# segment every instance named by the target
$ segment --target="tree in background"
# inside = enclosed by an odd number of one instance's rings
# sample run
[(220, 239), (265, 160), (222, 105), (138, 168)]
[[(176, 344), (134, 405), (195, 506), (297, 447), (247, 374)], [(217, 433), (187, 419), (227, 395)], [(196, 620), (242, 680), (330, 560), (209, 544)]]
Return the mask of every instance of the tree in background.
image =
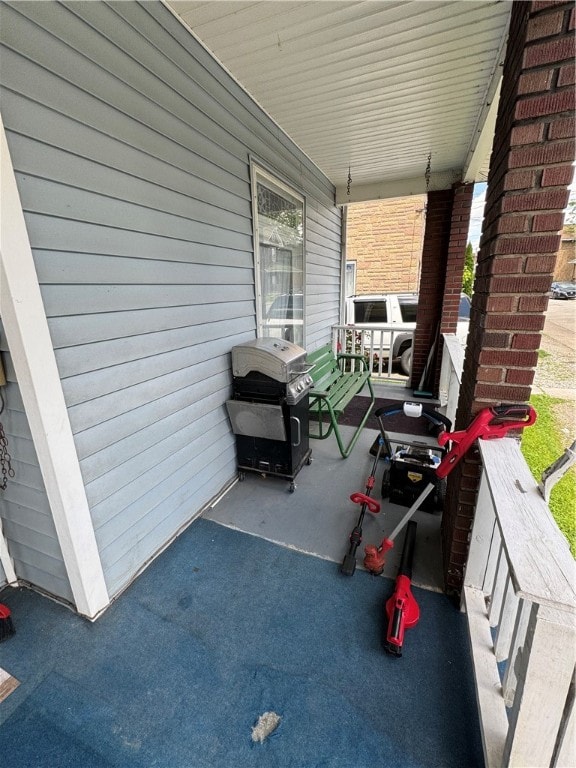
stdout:
[(469, 242), (466, 247), (465, 253), (463, 275), (462, 291), (470, 297), (472, 296), (475, 268), (474, 253), (472, 244)]
[(565, 214), (565, 218), (564, 223), (565, 229), (572, 233), (576, 230), (576, 198), (570, 198)]

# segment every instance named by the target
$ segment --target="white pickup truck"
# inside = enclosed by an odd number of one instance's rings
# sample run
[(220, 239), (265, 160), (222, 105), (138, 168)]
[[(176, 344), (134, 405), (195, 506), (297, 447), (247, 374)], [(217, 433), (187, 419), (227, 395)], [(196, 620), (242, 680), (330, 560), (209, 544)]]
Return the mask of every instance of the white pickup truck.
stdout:
[[(392, 359), (399, 362), (403, 374), (409, 375), (411, 365), (413, 333), (415, 329), (418, 300), (418, 294), (414, 293), (391, 294), (351, 296), (345, 299), (345, 323), (349, 326), (361, 326), (365, 336), (364, 346), (373, 349), (377, 348), (384, 358), (389, 358), (392, 345)], [(457, 335), (462, 344), (466, 344), (470, 313), (470, 298), (462, 293), (460, 302)]]

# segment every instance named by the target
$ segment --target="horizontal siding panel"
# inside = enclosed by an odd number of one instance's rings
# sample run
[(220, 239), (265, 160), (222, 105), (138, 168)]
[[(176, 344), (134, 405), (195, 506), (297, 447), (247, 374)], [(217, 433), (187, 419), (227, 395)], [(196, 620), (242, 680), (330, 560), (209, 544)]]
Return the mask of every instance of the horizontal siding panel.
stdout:
[[(106, 411), (109, 400), (101, 399), (116, 394), (122, 399), (124, 390), (131, 388), (136, 396), (135, 388), (153, 381), (156, 389), (162, 394), (180, 389), (195, 380), (193, 368), (206, 359), (207, 350), (201, 346), (196, 350), (187, 348), (150, 356), (117, 366), (112, 366), (63, 380), (64, 394), (68, 407), (72, 408), (81, 404), (98, 401), (97, 406)], [(226, 360), (215, 365), (216, 371), (227, 371), (230, 363)], [(228, 347), (229, 342), (227, 338), (219, 345)], [(214, 347), (218, 343), (213, 341)]]
[[(112, 468), (91, 483), (86, 483), (86, 490), (91, 507), (96, 511), (96, 506), (113, 496), (117, 508), (121, 509), (133, 499), (136, 493), (143, 494), (150, 485), (158, 482), (158, 477), (164, 477), (164, 469), (172, 469), (179, 462), (183, 462), (183, 456), (192, 454), (201, 447), (202, 440), (210, 444), (212, 431), (216, 429), (222, 434), (229, 434), (229, 424), (227, 414), (222, 406), (218, 411), (209, 413), (186, 423), (186, 416), (180, 416), (175, 430), (160, 440), (148, 441), (148, 448), (141, 444), (139, 452), (135, 452), (129, 460), (116, 467)], [(147, 440), (147, 429), (140, 436)], [(139, 487), (134, 486), (137, 480)]]
[(121, 308), (128, 310), (155, 307), (168, 307), (208, 303), (219, 303), (223, 301), (245, 301), (254, 300), (254, 289), (252, 285), (227, 285), (208, 284), (190, 286), (168, 285), (161, 286), (109, 285), (104, 286), (48, 285), (41, 286), (47, 316), (53, 316), (90, 314), (117, 310)]
[[(9, 449), (14, 452), (18, 459), (11, 458), (11, 466), (14, 471), (14, 478), (8, 482), (13, 482), (17, 481), (18, 485), (34, 490), (45, 496), (45, 487), (40, 469), (35, 463), (27, 462), (23, 456), (21, 451), (20, 441), (16, 437), (10, 440)], [(30, 458), (35, 457), (32, 453), (33, 445), (29, 451)], [(6, 496), (7, 492), (6, 490), (2, 496)], [(49, 509), (46, 514), (50, 514)]]
[[(244, 161), (227, 154), (210, 138), (202, 135), (189, 126), (185, 141), (176, 141), (150, 127), (135, 122), (132, 117), (105, 104), (91, 94), (80, 90), (63, 88), (60, 78), (7, 48), (2, 49), (2, 58), (4, 70), (3, 107), (13, 98), (15, 110), (20, 111), (24, 102), (33, 116), (38, 108), (51, 114), (47, 139), (37, 125), (33, 137), (43, 141), (54, 140), (54, 135), (59, 129), (64, 131), (63, 137), (72, 136), (72, 151), (83, 152), (82, 136), (86, 134), (88, 139), (97, 143), (100, 136), (113, 138), (122, 147), (140, 152), (163, 163), (168, 169), (175, 168), (194, 176), (219, 179), (219, 185), (235, 194), (242, 195), (248, 188)], [(24, 118), (20, 120), (6, 120), (6, 129), (31, 135), (32, 127), (23, 127)], [(52, 93), (52, 88), (59, 88), (58, 92)]]
[[(201, 364), (190, 365), (188, 370), (149, 380), (123, 390), (119, 390), (107, 395), (73, 406), (69, 408), (70, 423), (74, 432), (79, 432), (100, 424), (120, 415), (134, 411), (140, 406), (168, 395), (166, 387), (168, 385), (170, 394), (195, 381)], [(228, 362), (216, 359), (215, 367), (218, 373), (211, 373), (209, 378), (197, 383), (199, 396), (207, 394), (212, 388), (221, 390), (229, 379)]]
[[(236, 470), (233, 451), (223, 451), (218, 461), (212, 461), (206, 464), (195, 474), (188, 471), (182, 473), (187, 482), (175, 484), (177, 489), (167, 494), (167, 489), (159, 488), (153, 496), (149, 493), (145, 500), (147, 505), (152, 502), (155, 506), (147, 506), (145, 515), (138, 515), (141, 538), (139, 544), (153, 536), (152, 542), (158, 540), (154, 530), (160, 525), (165, 525), (166, 519), (177, 516), (177, 524), (169, 523), (168, 530), (176, 531), (185, 523), (191, 520), (195, 515), (213, 496), (210, 492), (212, 478), (220, 477), (220, 489), (233, 479)], [(110, 545), (100, 544), (102, 561), (106, 568), (115, 562), (118, 552), (126, 551), (126, 544), (130, 539), (130, 528), (124, 528), (122, 519), (119, 517), (112, 520), (120, 527), (115, 531), (107, 531), (103, 528), (97, 529), (96, 534), (99, 542), (109, 537)], [(156, 513), (159, 508), (168, 511), (166, 515)], [(149, 549), (150, 545), (148, 541), (145, 546)], [(213, 449), (209, 455), (215, 455)]]
[[(192, 81), (204, 92), (210, 94), (217, 104), (206, 102), (206, 107), (219, 123), (227, 128), (233, 119), (236, 125), (235, 134), (253, 151), (260, 153), (264, 159), (273, 160), (280, 173), (284, 173), (296, 183), (295, 169), (299, 169), (299, 178), (305, 179), (307, 192), (322, 200), (333, 202), (334, 189), (332, 185), (307, 156), (299, 151), (291, 140), (246, 94), (222, 69), (204, 48), (191, 38), (179, 22), (166, 16), (164, 8), (150, 4), (133, 4), (115, 6), (115, 12), (128, 18), (134, 24), (142, 23), (141, 29), (149, 30), (150, 26), (143, 18), (143, 12), (155, 18), (158, 24), (154, 31), (164, 43), (161, 47), (163, 51), (167, 51), (183, 73), (189, 74), (188, 59), (189, 51), (193, 50), (197, 62), (204, 66), (194, 68), (191, 74)], [(176, 48), (172, 43), (174, 38), (184, 41), (182, 46)], [(117, 37), (119, 46), (123, 46), (123, 41)], [(223, 108), (222, 114), (217, 113), (221, 104)], [(298, 163), (294, 162), (296, 155)]]
[[(38, 514), (38, 510), (27, 506), (23, 503), (11, 501), (9, 506), (6, 511), (4, 519), (20, 529), (27, 529), (32, 535), (26, 534), (20, 537), (23, 540), (30, 541), (30, 539), (37, 535), (44, 536), (52, 541), (57, 545), (58, 539), (55, 531), (51, 514), (49, 509), (43, 514)], [(13, 528), (12, 532), (15, 537), (15, 528)], [(53, 548), (53, 553), (57, 551)]]
[[(25, 543), (15, 540), (8, 536), (8, 542), (11, 554), (15, 563), (16, 571), (18, 578), (21, 582), (28, 583), (60, 599), (73, 603), (73, 596), (62, 560), (59, 556), (52, 557), (48, 554)], [(21, 535), (29, 535), (27, 531)]]
[(101, 502), (93, 506), (92, 513), (100, 549), (103, 554), (106, 547), (114, 544), (120, 537), (142, 521), (150, 514), (167, 498), (181, 489), (189, 479), (197, 476), (205, 467), (234, 457), (234, 439), (228, 430), (219, 426), (195, 439), (192, 444), (176, 452), (169, 467), (160, 462), (156, 472), (150, 473), (138, 482), (124, 487)]
[[(226, 339), (225, 347), (227, 352), (230, 326), (228, 321), (221, 321), (217, 323), (197, 325), (169, 331), (161, 332), (68, 348), (57, 351), (57, 362), (64, 384), (66, 400), (69, 405), (98, 397), (106, 393), (119, 389), (118, 383), (122, 381), (122, 388), (156, 377), (186, 368), (210, 355), (210, 350), (192, 348), (207, 343), (214, 345), (220, 339)], [(254, 329), (252, 318), (241, 318), (236, 321), (236, 333), (247, 333)], [(215, 355), (223, 348), (214, 346)], [(90, 377), (79, 375), (94, 372)], [(87, 388), (85, 381), (91, 382)]]
[[(191, 139), (190, 128), (209, 139), (223, 151), (229, 154), (232, 162), (246, 150), (241, 142), (192, 104), (187, 104), (180, 94), (165, 87), (152, 75), (125, 55), (121, 57), (126, 68), (136, 67), (137, 88), (124, 84), (124, 70), (117, 76), (106, 71), (106, 56), (101, 54), (99, 63), (92, 62), (68, 44), (61, 43), (40, 27), (28, 24), (21, 14), (28, 13), (36, 17), (42, 9), (41, 4), (36, 8), (17, 3), (18, 13), (12, 13), (8, 24), (4, 21), (5, 30), (3, 36), (8, 47), (13, 49), (17, 39), (21, 61), (19, 65), (27, 76), (54, 83), (54, 77), (69, 84), (79, 93), (99, 95), (93, 101), (129, 116), (132, 121), (148, 126), (164, 125), (164, 136), (186, 147)], [(94, 42), (104, 49), (107, 45), (107, 40), (96, 31), (92, 33), (84, 24), (76, 24), (77, 30), (68, 30), (77, 36), (78, 46)], [(39, 92), (37, 83), (22, 84), (17, 73), (12, 72), (7, 82), (10, 87), (29, 96)], [(67, 10), (55, 5), (46, 7), (46, 14), (40, 23), (45, 24), (54, 21), (56, 13), (68, 14)], [(187, 79), (187, 91), (194, 90), (197, 97), (205, 101), (207, 96), (194, 88), (193, 80)], [(138, 87), (150, 87), (150, 96), (140, 93)], [(103, 3), (96, 11), (101, 18), (106, 9)], [(159, 54), (156, 50), (154, 66), (158, 66)], [(52, 77), (43, 77), (39, 70), (50, 73)], [(222, 157), (222, 163), (225, 168), (228, 160)]]
[(255, 305), (253, 299), (246, 302), (221, 302), (199, 306), (148, 308), (140, 310), (112, 312), (85, 316), (70, 316), (51, 318), (50, 323), (51, 335), (55, 349), (139, 335), (227, 321), (230, 328), (230, 322), (251, 317), (252, 328), (255, 328)]
[(206, 223), (202, 218), (202, 211), (192, 209), (187, 217), (166, 213), (157, 209), (147, 208), (124, 201), (120, 202), (111, 196), (105, 196), (45, 180), (17, 173), (18, 186), (24, 212), (29, 210), (49, 216), (68, 218), (73, 210), (75, 220), (88, 223), (110, 226), (121, 229), (126, 228), (128, 223), (136, 231), (158, 235), (165, 237), (196, 242), (205, 240), (221, 247), (234, 248), (242, 243), (242, 234), (246, 239), (251, 237), (250, 221), (226, 212), (214, 212), (213, 221)]
[[(48, 144), (44, 135), (42, 142), (11, 130), (11, 152), (18, 160), (18, 166), (22, 175), (27, 173), (74, 187), (109, 195), (112, 181), (115, 197), (151, 208), (160, 203), (169, 211), (186, 216), (186, 206), (192, 203), (198, 211), (203, 211), (207, 221), (212, 221), (221, 211), (233, 213), (246, 219), (251, 219), (251, 209), (246, 197), (246, 186), (238, 184), (239, 194), (234, 194), (220, 185), (225, 184), (232, 176), (207, 166), (204, 177), (193, 175), (173, 166), (169, 166), (145, 154), (93, 131), (96, 147), (83, 145), (84, 155), (72, 154), (70, 147), (64, 149)], [(114, 149), (116, 144), (119, 150), (110, 157), (110, 149)], [(133, 157), (131, 166), (126, 161), (126, 155)], [(61, 129), (65, 131), (71, 126), (64, 124)], [(101, 159), (106, 158), (106, 165)]]
[[(44, 488), (36, 488), (20, 483), (20, 480), (15, 478), (8, 482), (7, 489), (3, 492), (3, 500), (7, 507), (11, 504), (16, 504), (27, 508), (34, 511), (38, 516), (38, 520), (42, 517), (51, 518), (51, 512), (49, 503)], [(7, 510), (6, 514), (8, 518), (10, 513)]]
[[(253, 264), (252, 238), (239, 238), (233, 249), (200, 241), (181, 240), (145, 233), (108, 227), (65, 219), (57, 219), (28, 211), (26, 217), (27, 228), (35, 252), (41, 250), (97, 254), (188, 263), (223, 265), (228, 264), (233, 267), (245, 267), (248, 263)], [(193, 237), (199, 237), (202, 232), (194, 230)]]
[[(213, 497), (212, 488), (223, 488), (233, 477), (235, 469), (235, 461), (213, 465), (193, 482), (188, 483), (184, 491), (165, 501), (166, 513), (149, 518), (149, 525), (143, 537), (130, 552), (130, 557), (118, 556), (120, 548), (110, 548), (103, 560), (105, 568), (107, 586), (110, 594), (116, 594), (129, 584), (136, 570), (149, 561), (158, 551), (157, 542), (168, 542), (186, 525), (190, 523), (197, 515), (193, 510), (199, 510)], [(120, 544), (126, 547), (126, 543), (122, 540)]]
[(133, 285), (200, 285), (204, 284), (217, 285), (227, 280), (236, 285), (253, 283), (253, 267), (249, 268), (178, 262), (168, 264), (162, 260), (140, 260), (135, 264), (133, 259), (119, 257), (36, 250), (34, 254), (38, 277), (44, 285), (51, 283), (62, 284), (91, 285), (95, 283), (102, 285), (114, 284)]
[(180, 389), (175, 390), (155, 400), (142, 398), (142, 404), (112, 419), (102, 420), (89, 430), (84, 430), (75, 434), (75, 442), (79, 456), (81, 460), (109, 446), (126, 437), (134, 435), (151, 423), (158, 421), (166, 416), (179, 411), (197, 401), (200, 402), (216, 392), (220, 392), (222, 403), (230, 394), (231, 378), (224, 380), (221, 376), (219, 389), (213, 380), (196, 382)]
[(227, 387), (222, 390), (217, 390), (203, 398), (187, 403), (177, 410), (166, 414), (159, 419), (148, 423), (136, 432), (128, 435), (83, 459), (81, 463), (82, 473), (89, 493), (93, 493), (92, 488), (96, 488), (95, 494), (101, 493), (95, 481), (109, 474), (108, 482), (110, 487), (115, 487), (114, 479), (119, 472), (124, 472), (124, 465), (131, 463), (133, 457), (139, 458), (146, 452), (155, 448), (180, 430), (186, 429), (203, 419), (208, 427), (222, 419), (223, 397), (231, 388)]
[[(33, 442), (30, 436), (26, 437), (19, 437), (6, 431), (9, 444), (8, 448), (14, 462), (19, 463), (27, 467), (38, 467), (38, 461), (37, 456)], [(38, 491), (42, 486), (37, 485)], [(16, 479), (20, 476), (16, 476)], [(25, 415), (22, 411), (24, 417)]]

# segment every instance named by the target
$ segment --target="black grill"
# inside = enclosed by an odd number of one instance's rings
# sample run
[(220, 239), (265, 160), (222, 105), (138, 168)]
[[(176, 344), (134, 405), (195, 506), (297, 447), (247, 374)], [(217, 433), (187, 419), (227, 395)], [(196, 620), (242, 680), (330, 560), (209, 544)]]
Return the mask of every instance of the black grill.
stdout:
[(309, 393), (312, 383), (309, 373), (310, 367), (305, 364), (306, 351), (290, 342), (266, 338), (235, 347), (232, 351), (233, 387), (233, 399), (226, 402), (236, 441), (238, 471), (241, 480), (246, 471), (282, 477), (291, 481), (290, 490), (295, 490), (294, 478), (305, 463), (310, 463), (311, 451), (309, 447)]

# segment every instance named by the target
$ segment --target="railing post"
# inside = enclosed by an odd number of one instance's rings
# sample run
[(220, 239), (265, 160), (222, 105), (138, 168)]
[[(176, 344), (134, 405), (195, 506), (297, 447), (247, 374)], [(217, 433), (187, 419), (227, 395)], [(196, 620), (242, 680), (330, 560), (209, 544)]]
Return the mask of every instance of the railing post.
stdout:
[(517, 766), (521, 768), (528, 766), (550, 766), (556, 749), (576, 660), (574, 614), (535, 603), (531, 610), (524, 647), (518, 657), (517, 688), (513, 706), (510, 713), (510, 724), (504, 752), (504, 766)]
[(471, 534), (469, 553), (465, 574), (465, 585), (481, 590), (484, 586), (488, 560), (496, 522), (495, 516), (485, 473), (483, 472), (481, 478), (476, 507), (476, 511)]

